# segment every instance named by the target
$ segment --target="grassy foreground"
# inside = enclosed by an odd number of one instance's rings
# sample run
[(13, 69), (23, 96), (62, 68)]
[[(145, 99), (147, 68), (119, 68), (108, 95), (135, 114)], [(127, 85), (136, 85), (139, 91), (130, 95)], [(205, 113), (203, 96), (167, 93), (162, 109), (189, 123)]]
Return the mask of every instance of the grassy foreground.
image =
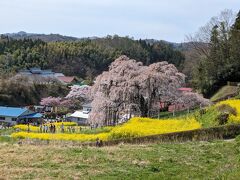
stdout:
[(31, 146), (6, 143), (0, 143), (0, 178), (9, 179), (99, 179), (187, 179), (238, 179), (240, 176), (240, 140), (234, 141), (195, 142), (194, 143), (164, 144), (134, 145), (122, 145), (110, 147), (97, 148), (91, 147), (81, 147), (41, 146)]

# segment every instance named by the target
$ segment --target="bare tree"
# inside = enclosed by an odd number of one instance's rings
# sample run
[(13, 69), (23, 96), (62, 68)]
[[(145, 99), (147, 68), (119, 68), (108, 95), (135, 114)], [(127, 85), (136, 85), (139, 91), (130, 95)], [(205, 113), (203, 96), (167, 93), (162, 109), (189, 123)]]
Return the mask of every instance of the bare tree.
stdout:
[(212, 17), (210, 21), (204, 26), (200, 27), (198, 31), (195, 33), (191, 35), (186, 36), (186, 41), (188, 42), (189, 48), (191, 48), (193, 51), (192, 55), (199, 57), (204, 56), (208, 57), (209, 55), (209, 51), (211, 44), (210, 45), (211, 32), (214, 26), (218, 26), (218, 27), (222, 26), (223, 23), (225, 28), (225, 29), (228, 33), (230, 31), (231, 27), (234, 22), (235, 18), (235, 15), (232, 10), (231, 10), (225, 9), (227, 10), (222, 11), (218, 16)]

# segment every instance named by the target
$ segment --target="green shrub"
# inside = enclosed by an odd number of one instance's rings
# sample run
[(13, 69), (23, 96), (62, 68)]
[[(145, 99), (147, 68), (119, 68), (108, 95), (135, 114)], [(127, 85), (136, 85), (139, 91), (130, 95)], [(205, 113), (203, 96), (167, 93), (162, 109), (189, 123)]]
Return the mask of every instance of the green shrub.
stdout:
[(227, 124), (229, 118), (229, 114), (227, 113), (222, 113), (218, 115), (216, 119), (219, 125), (223, 125)]
[(231, 107), (231, 106), (226, 104), (222, 104), (222, 105), (217, 106), (217, 110), (222, 114), (226, 113), (230, 115), (231, 114), (235, 116), (237, 116), (237, 112), (236, 108)]
[(207, 110), (205, 109), (200, 109), (199, 112), (200, 116), (204, 115), (205, 113), (206, 115)]
[(229, 117), (231, 115), (237, 116), (237, 112), (236, 108), (231, 107), (231, 106), (226, 104), (222, 104), (222, 105), (217, 106), (218, 116), (217, 114), (216, 121), (217, 121), (219, 125), (223, 125), (228, 123)]

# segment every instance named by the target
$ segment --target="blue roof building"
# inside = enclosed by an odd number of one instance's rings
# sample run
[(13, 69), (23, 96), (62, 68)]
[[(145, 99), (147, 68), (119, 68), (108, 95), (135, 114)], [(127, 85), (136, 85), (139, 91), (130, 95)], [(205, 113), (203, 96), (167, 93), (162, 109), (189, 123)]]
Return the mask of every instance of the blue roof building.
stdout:
[(13, 125), (19, 123), (24, 123), (33, 122), (34, 120), (41, 119), (43, 114), (37, 113), (26, 108), (8, 107), (0, 106), (0, 122), (7, 123), (11, 125)]

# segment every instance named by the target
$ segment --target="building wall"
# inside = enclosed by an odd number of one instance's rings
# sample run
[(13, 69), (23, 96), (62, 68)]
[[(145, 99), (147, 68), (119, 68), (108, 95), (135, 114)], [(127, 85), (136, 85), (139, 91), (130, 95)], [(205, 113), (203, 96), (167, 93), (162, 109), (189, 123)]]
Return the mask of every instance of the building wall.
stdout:
[(5, 120), (0, 120), (0, 124), (1, 122), (8, 123), (11, 125), (14, 125), (18, 122), (11, 120), (14, 118), (12, 117), (5, 117)]
[(83, 111), (85, 111), (89, 112), (93, 109), (91, 107), (83, 106)]
[(87, 119), (74, 117), (68, 117), (67, 119), (73, 122), (75, 122), (79, 125), (87, 125)]

